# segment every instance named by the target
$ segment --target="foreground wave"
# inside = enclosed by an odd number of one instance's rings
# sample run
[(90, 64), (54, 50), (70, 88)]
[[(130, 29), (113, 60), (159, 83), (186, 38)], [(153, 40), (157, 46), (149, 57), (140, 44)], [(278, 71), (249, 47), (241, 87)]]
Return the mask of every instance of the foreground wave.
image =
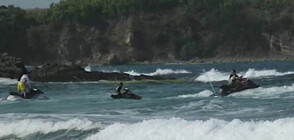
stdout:
[(84, 136), (78, 136), (79, 138), (86, 138), (86, 140), (136, 140), (140, 139), (145, 140), (193, 140), (197, 139), (202, 140), (222, 140), (226, 139), (243, 140), (263, 140), (292, 139), (294, 136), (293, 129), (294, 131), (294, 118), (284, 118), (273, 120), (245, 121), (236, 119), (229, 121), (215, 119), (190, 121), (178, 118), (145, 120), (141, 122), (124, 124), (122, 123), (116, 123), (106, 126), (98, 122), (91, 121), (87, 119), (82, 119), (74, 118), (66, 121), (62, 121), (37, 119), (28, 119), (16, 121), (5, 121), (7, 122), (0, 121), (0, 139), (3, 139), (11, 137), (18, 138), (34, 138), (35, 135), (43, 135), (43, 139), (47, 134), (51, 137), (57, 137), (69, 131), (76, 131)]
[(231, 139), (236, 140), (263, 140), (292, 139), (294, 136), (293, 129), (294, 131), (294, 118), (285, 118), (272, 121), (243, 121), (236, 119), (237, 120), (228, 121), (213, 119), (208, 120), (204, 121), (200, 120), (193, 121), (189, 121), (177, 118), (173, 118), (169, 119), (161, 119), (149, 120), (133, 124), (126, 124), (116, 123), (107, 127), (101, 131), (87, 138), (87, 140), (139, 140), (137, 139), (144, 140), (196, 140), (227, 140)]
[(55, 132), (60, 131), (78, 130), (83, 131), (94, 129), (98, 129), (102, 127), (101, 123), (96, 123), (91, 121), (87, 119), (72, 119), (65, 121), (41, 120), (43, 119), (24, 119), (26, 120), (22, 120), (16, 121), (18, 120), (8, 121), (4, 122), (0, 121), (0, 139), (7, 137), (12, 136), (19, 138), (21, 138), (38, 133), (40, 133), (44, 135)]

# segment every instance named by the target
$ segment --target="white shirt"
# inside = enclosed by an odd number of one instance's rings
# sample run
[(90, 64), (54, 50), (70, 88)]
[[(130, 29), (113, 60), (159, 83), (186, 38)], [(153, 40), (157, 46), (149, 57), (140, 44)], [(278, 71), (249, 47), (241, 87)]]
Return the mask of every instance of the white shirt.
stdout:
[(31, 88), (30, 80), (29, 79), (27, 74), (23, 74), (20, 79), (20, 82), (26, 85), (30, 88)]
[(237, 78), (236, 75), (234, 75), (230, 77), (228, 81), (228, 85), (232, 85), (234, 80)]

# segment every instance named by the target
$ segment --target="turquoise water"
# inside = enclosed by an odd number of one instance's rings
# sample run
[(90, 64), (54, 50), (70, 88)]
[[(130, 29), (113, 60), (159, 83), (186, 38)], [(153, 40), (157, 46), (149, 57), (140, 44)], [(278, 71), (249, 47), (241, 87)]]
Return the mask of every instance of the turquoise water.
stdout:
[[(0, 78), (0, 139), (89, 139), (114, 140), (119, 139), (132, 140), (145, 139), (149, 140), (176, 139), (186, 139), (190, 140), (201, 139), (211, 139), (215, 140), (230, 139), (240, 140), (251, 139), (293, 139), (294, 133), (294, 106), (293, 102), (294, 96), (294, 62), (288, 61), (286, 62), (266, 62), (244, 63), (209, 64), (134, 65), (114, 66), (89, 66), (84, 68), (88, 71), (123, 72), (135, 75), (141, 74), (166, 76), (179, 78), (178, 80), (168, 81), (140, 81), (126, 82), (125, 85), (134, 93), (143, 97), (141, 101), (133, 100), (114, 100), (109, 97), (114, 93), (118, 83), (109, 81), (86, 82), (76, 83), (69, 82), (63, 83), (45, 83), (33, 82), (34, 86), (42, 90), (50, 100), (35, 100), (13, 101), (6, 100), (7, 92), (15, 90), (17, 81), (12, 79)], [(211, 81), (217, 91), (219, 85), (225, 84), (231, 69), (236, 69), (239, 74), (252, 80), (261, 87), (240, 92), (224, 98), (208, 97), (214, 93), (208, 81)]]

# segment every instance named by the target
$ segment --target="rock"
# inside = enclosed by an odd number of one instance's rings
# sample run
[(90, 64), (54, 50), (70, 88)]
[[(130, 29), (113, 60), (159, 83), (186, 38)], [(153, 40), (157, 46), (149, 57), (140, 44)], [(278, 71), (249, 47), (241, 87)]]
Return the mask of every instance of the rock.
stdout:
[(134, 76), (127, 74), (123, 73), (111, 72), (113, 73), (95, 72), (87, 72), (79, 66), (77, 65), (71, 65), (55, 64), (51, 64), (47, 63), (41, 67), (37, 68), (30, 74), (30, 78), (34, 81), (45, 82), (66, 82), (73, 81), (71, 82), (87, 81), (91, 81), (108, 80), (115, 81), (119, 80), (120, 81), (141, 80), (163, 80), (166, 78), (154, 76), (139, 75), (141, 76)]
[(291, 53), (293, 53), (294, 51), (294, 36), (291, 32), (287, 31), (284, 31), (284, 32), (277, 34), (262, 34), (265, 36), (269, 43), (270, 47), (270, 49), (274, 52)]
[[(163, 80), (166, 78), (154, 76), (139, 75), (141, 76), (133, 76), (128, 74), (122, 73), (118, 73), (114, 72), (110, 73), (98, 72), (87, 72), (82, 68), (78, 65), (67, 64), (59, 64), (55, 63), (53, 64), (47, 63), (42, 66), (36, 67), (33, 71), (29, 73), (29, 76), (32, 81), (45, 82), (67, 82), (71, 81), (73, 82), (86, 81), (90, 81), (109, 80), (114, 81), (119, 80), (119, 81), (142, 80)], [(10, 56), (6, 53), (0, 53), (0, 77), (10, 78), (14, 79), (18, 79), (23, 73), (23, 72), (27, 72), (27, 70), (24, 66), (24, 65), (21, 59), (16, 57)]]
[(108, 57), (107, 61), (109, 62), (107, 63), (113, 65), (120, 64), (118, 57), (114, 54), (110, 54)]
[(10, 56), (6, 53), (0, 53), (0, 77), (10, 78), (14, 79), (18, 79), (22, 74), (23, 72), (27, 72), (26, 68), (25, 68), (21, 59), (16, 57)]

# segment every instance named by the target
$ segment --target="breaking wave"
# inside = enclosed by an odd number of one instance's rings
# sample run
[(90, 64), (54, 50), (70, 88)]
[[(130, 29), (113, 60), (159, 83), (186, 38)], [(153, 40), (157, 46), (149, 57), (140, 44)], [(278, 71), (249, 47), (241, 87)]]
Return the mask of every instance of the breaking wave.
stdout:
[[(240, 77), (241, 76), (243, 76), (245, 78), (257, 78), (268, 77), (281, 76), (294, 74), (294, 71), (283, 72), (279, 72), (276, 70), (275, 69), (271, 70), (262, 70), (248, 69), (247, 71), (238, 73)], [(215, 82), (220, 81), (224, 81), (228, 79), (230, 73), (228, 72), (222, 72), (216, 69), (212, 69), (208, 71), (200, 74), (195, 80), (195, 81), (206, 82), (213, 81)]]
[(131, 71), (123, 72), (134, 76), (138, 76), (141, 75), (141, 74), (150, 76), (161, 75), (177, 74), (185, 74), (192, 73), (186, 70), (181, 70), (183, 69), (179, 70), (165, 69), (158, 69), (154, 72), (148, 73), (139, 73), (133, 70)]
[(99, 132), (87, 138), (87, 140), (139, 140), (137, 139), (146, 140), (212, 140), (226, 140), (230, 139), (237, 140), (267, 140), (288, 139), (292, 139), (294, 136), (293, 129), (294, 131), (294, 118), (287, 118), (279, 119), (271, 121), (243, 121), (236, 119), (231, 121), (227, 121), (214, 119), (210, 119), (205, 121), (199, 120), (193, 121), (189, 121), (177, 118), (173, 118), (169, 119), (160, 119), (148, 120), (133, 124), (126, 124), (116, 123), (107, 127)]
[(182, 98), (186, 98), (201, 97), (208, 97), (213, 94), (213, 92), (209, 90), (206, 90), (202, 91), (198, 93), (194, 94), (190, 94), (180, 95), (177, 97)]
[(46, 134), (62, 130), (88, 130), (102, 127), (102, 124), (92, 122), (86, 119), (71, 119), (67, 121), (51, 121), (39, 119), (24, 119), (26, 120), (22, 120), (16, 121), (16, 120), (4, 122), (0, 121), (0, 139), (8, 136), (13, 135), (19, 138), (25, 137), (32, 134), (39, 133)]
[(92, 69), (92, 67), (91, 66), (88, 66), (84, 67), (84, 70), (88, 72), (98, 71), (103, 72), (109, 72), (107, 73), (115, 72), (120, 73), (120, 71), (118, 70), (111, 70), (99, 69), (101, 70)]
[(12, 84), (17, 84), (18, 83), (17, 79), (1, 78), (0, 76), (0, 84), (7, 84), (5, 85)]
[(237, 94), (232, 94), (231, 96), (245, 97), (256, 98), (279, 98), (284, 94), (289, 94), (291, 95), (286, 97), (289, 98), (294, 96), (294, 84), (287, 86), (265, 87), (260, 87), (256, 89), (251, 89), (240, 92)]
[(294, 74), (294, 71), (282, 72), (278, 72), (278, 71), (274, 69), (275, 70), (262, 70), (248, 69), (248, 71), (247, 71), (243, 74), (241, 74), (245, 76), (243, 77), (252, 78), (266, 77), (273, 76), (282, 76), (287, 75)]
[(194, 80), (203, 82), (216, 81), (223, 81), (228, 79), (228, 77), (229, 73), (221, 72), (215, 69), (211, 69), (211, 70), (200, 74), (200, 75)]

